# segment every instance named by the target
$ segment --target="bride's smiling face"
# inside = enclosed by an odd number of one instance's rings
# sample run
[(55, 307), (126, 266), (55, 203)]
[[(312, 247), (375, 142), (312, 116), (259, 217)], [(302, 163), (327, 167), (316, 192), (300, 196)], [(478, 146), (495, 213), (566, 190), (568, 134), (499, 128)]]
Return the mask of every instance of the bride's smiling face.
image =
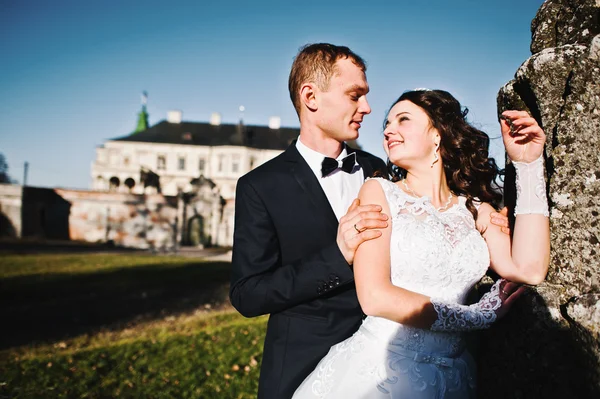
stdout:
[(405, 169), (421, 165), (427, 165), (431, 164), (436, 145), (436, 141), (439, 142), (439, 133), (432, 127), (428, 116), (423, 109), (408, 100), (398, 102), (389, 111), (385, 124), (383, 145), (386, 153), (390, 161), (394, 164)]

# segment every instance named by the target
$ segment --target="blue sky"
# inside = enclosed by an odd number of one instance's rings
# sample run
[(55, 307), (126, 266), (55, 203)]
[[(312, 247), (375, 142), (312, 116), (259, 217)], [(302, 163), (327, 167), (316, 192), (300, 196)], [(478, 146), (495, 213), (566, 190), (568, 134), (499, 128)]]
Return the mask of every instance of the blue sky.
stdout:
[[(0, 0), (0, 152), (6, 156), (12, 177), (22, 182), (24, 161), (29, 161), (29, 185), (87, 188), (96, 147), (106, 139), (126, 135), (135, 129), (142, 91), (147, 90), (151, 125), (165, 119), (168, 110), (182, 109), (184, 121), (208, 121), (212, 112), (220, 112), (224, 123), (238, 122), (240, 105), (245, 105), (244, 122), (267, 125), (269, 116), (281, 116), (283, 126), (299, 126), (287, 89), (287, 79), (292, 61), (299, 47), (308, 42), (327, 42), (346, 45), (367, 60), (372, 114), (366, 117), (359, 141), (363, 148), (383, 158), (381, 125), (389, 105), (405, 90), (418, 87), (440, 88), (452, 92), (470, 111), (469, 118), (492, 136), (498, 136), (495, 97), (499, 88), (512, 78), (517, 68), (529, 57), (530, 23), (543, 0), (507, 0), (494, 2), (469, 0), (387, 1), (219, 1), (37, 0)], [(493, 155), (501, 157), (499, 140), (492, 144)]]

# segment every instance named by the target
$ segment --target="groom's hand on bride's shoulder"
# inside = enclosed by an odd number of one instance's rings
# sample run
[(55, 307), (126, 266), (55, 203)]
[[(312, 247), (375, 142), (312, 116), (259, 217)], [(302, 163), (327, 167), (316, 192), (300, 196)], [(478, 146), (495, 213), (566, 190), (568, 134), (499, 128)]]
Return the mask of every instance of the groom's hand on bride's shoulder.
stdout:
[(354, 257), (357, 247), (364, 242), (381, 236), (382, 232), (379, 230), (387, 227), (388, 216), (383, 213), (380, 205), (361, 205), (359, 200), (355, 199), (352, 203), (347, 212), (340, 220), (336, 240), (338, 246), (342, 254), (349, 265), (353, 264)]
[(491, 212), (490, 217), (491, 223), (500, 227), (501, 227), (501, 231), (505, 233), (510, 235), (510, 229), (508, 216), (508, 208), (504, 206), (500, 212)]

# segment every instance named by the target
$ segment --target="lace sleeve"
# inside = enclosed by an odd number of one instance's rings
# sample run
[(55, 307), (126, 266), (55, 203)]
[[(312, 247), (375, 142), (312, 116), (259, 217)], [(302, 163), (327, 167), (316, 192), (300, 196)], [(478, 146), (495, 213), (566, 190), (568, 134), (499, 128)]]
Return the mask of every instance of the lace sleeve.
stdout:
[(432, 325), (431, 330), (436, 331), (467, 331), (485, 329), (490, 327), (497, 317), (496, 311), (502, 306), (502, 300), (499, 296), (501, 279), (492, 286), (490, 291), (483, 295), (479, 302), (469, 306), (453, 303), (449, 303), (443, 300), (435, 298), (431, 298), (430, 300), (438, 316), (437, 320)]
[(548, 206), (546, 194), (546, 188), (544, 176), (544, 164), (543, 157), (541, 156), (534, 161), (529, 163), (518, 162), (512, 161), (516, 171), (516, 179), (517, 197), (515, 209), (515, 216), (519, 214), (542, 214), (547, 217), (549, 216)]

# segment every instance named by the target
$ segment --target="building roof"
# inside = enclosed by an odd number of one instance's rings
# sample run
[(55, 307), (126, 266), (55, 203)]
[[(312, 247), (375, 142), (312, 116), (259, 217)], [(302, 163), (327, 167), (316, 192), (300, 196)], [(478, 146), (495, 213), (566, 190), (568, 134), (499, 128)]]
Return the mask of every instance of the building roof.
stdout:
[(143, 131), (110, 140), (117, 141), (155, 143), (207, 146), (243, 146), (260, 149), (285, 150), (292, 141), (298, 137), (300, 130), (296, 128), (286, 128), (272, 129), (267, 126), (238, 125), (228, 124), (212, 125), (208, 123), (187, 122), (173, 123), (164, 120)]

